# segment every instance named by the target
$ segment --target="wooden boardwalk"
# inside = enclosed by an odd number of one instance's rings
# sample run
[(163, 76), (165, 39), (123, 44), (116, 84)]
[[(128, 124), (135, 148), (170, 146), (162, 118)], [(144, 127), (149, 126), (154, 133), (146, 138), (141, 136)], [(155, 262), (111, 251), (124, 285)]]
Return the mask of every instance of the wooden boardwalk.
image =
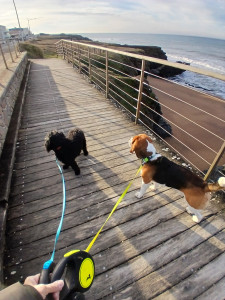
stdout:
[[(144, 131), (143, 127), (134, 125), (126, 116), (64, 61), (53, 59), (48, 60), (36, 60), (32, 62), (18, 143), (9, 203), (6, 238), (7, 244), (5, 259), (5, 283), (10, 284), (18, 280), (22, 280), (28, 275), (39, 273), (44, 262), (50, 258), (62, 208), (62, 187), (61, 178), (53, 153), (47, 153), (44, 147), (44, 136), (52, 129), (63, 130), (66, 134), (69, 129), (76, 127), (83, 129), (87, 137), (88, 157), (82, 155), (76, 160), (81, 169), (81, 176), (75, 176), (71, 168), (64, 172), (67, 195), (66, 211), (62, 230), (57, 246), (55, 261), (59, 260), (65, 252), (75, 249), (84, 250), (106, 219), (111, 210), (129, 182), (134, 176), (140, 164), (135, 155), (129, 153), (128, 141), (132, 136)], [(135, 192), (140, 186), (142, 179), (136, 178), (127, 194), (99, 236), (90, 252), (95, 260), (96, 276), (92, 288), (85, 294), (87, 300), (108, 299), (131, 299), (135, 300), (152, 299), (198, 299), (221, 300), (225, 298), (225, 222), (219, 215), (215, 206), (211, 205), (204, 213), (204, 220), (199, 224), (195, 224), (185, 210), (186, 203), (178, 191), (162, 186), (156, 193), (148, 192), (143, 199), (136, 199)]]

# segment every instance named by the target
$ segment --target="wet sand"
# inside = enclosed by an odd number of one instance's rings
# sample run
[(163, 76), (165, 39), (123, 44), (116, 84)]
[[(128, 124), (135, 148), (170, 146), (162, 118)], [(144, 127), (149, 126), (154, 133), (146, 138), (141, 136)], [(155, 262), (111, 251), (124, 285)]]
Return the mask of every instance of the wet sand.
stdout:
[[(163, 115), (168, 121), (172, 127), (173, 137), (165, 138), (166, 141), (199, 169), (202, 170), (208, 169), (222, 145), (225, 138), (225, 100), (219, 99), (212, 96), (203, 94), (193, 90), (164, 80), (151, 77), (148, 77), (149, 82), (154, 92), (157, 96), (161, 104)], [(219, 166), (225, 164), (225, 156), (224, 154), (219, 162)], [(167, 93), (184, 101), (184, 103), (170, 96), (163, 93), (160, 90)], [(175, 126), (177, 125), (194, 137), (192, 137), (177, 127)], [(187, 146), (185, 146), (176, 140), (176, 138)], [(176, 113), (182, 114), (186, 119)], [(198, 108), (195, 108), (187, 104), (189, 104)], [(209, 150), (205, 145), (211, 148)], [(193, 122), (197, 123), (199, 125), (194, 124)], [(201, 144), (200, 142), (204, 143), (206, 145)], [(199, 108), (204, 111), (196, 109)], [(171, 122), (175, 124), (174, 126)]]

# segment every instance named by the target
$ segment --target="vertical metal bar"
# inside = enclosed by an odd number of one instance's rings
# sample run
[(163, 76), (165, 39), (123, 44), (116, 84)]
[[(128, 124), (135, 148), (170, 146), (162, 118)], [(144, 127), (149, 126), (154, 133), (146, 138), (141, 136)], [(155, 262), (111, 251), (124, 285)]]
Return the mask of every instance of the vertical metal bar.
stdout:
[(106, 72), (106, 96), (105, 94), (107, 100), (108, 97), (109, 91), (109, 84), (108, 69), (108, 51), (106, 51), (105, 54), (105, 58)]
[(81, 72), (81, 53), (79, 45), (78, 46), (78, 55), (79, 69), (80, 74)]
[(211, 165), (206, 174), (204, 178), (204, 180), (207, 180), (211, 174), (213, 170), (216, 166), (218, 163), (218, 162), (222, 156), (225, 150), (225, 139), (220, 149)]
[(145, 61), (146, 60), (142, 59), (142, 62), (141, 73), (139, 87), (138, 99), (136, 113), (135, 124), (137, 124), (139, 116), (140, 116), (140, 109), (142, 96), (143, 86), (144, 77), (145, 65)]
[(68, 62), (68, 55), (67, 42), (64, 43), (65, 47), (65, 58)]
[(71, 42), (71, 52), (72, 64), (74, 63), (73, 60), (74, 62), (73, 53), (73, 44)]
[(8, 67), (4, 54), (1, 44), (0, 45), (0, 49), (3, 59), (3, 60), (5, 64), (6, 69), (8, 69)]
[(16, 57), (18, 58), (18, 53), (17, 55), (16, 47), (13, 39), (12, 43), (13, 42), (14, 49)]
[(8, 47), (8, 48), (11, 58), (12, 62), (14, 62), (14, 61), (11, 51), (10, 46), (8, 41), (6, 42)]
[(63, 58), (65, 61), (65, 55), (64, 46), (64, 42), (62, 40), (62, 46)]
[(19, 53), (21, 53), (20, 49), (20, 45), (18, 39), (17, 42), (17, 48)]
[(91, 81), (91, 52), (89, 46), (88, 49), (88, 56), (89, 70), (89, 78)]

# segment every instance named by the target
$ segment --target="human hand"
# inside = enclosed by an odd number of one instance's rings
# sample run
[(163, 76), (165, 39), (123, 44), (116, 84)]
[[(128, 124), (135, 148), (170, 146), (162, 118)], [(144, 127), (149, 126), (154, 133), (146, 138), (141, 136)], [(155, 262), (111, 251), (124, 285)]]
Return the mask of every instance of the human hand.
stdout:
[(53, 299), (55, 300), (59, 300), (59, 293), (62, 289), (64, 285), (64, 281), (62, 280), (58, 280), (52, 283), (48, 284), (39, 284), (40, 274), (35, 274), (37, 275), (27, 277), (24, 282), (24, 285), (29, 285), (34, 287), (44, 299), (45, 299), (48, 294), (52, 293), (53, 295)]

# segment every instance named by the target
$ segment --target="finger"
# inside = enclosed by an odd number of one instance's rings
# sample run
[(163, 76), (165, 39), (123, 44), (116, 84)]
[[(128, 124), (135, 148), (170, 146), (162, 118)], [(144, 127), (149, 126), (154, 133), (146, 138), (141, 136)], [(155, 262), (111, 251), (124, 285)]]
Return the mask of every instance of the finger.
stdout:
[(29, 276), (25, 279), (24, 284), (27, 285), (34, 285), (38, 284), (40, 276), (40, 274), (37, 274), (33, 276)]
[(36, 283), (37, 285), (39, 283), (40, 277), (40, 273), (39, 273), (35, 275), (34, 276), (34, 280)]
[(64, 285), (64, 281), (63, 280), (60, 280), (56, 281), (52, 283), (45, 285), (45, 288), (46, 294), (53, 293), (55, 293), (61, 291)]
[(59, 300), (59, 292), (55, 293), (53, 293), (52, 296), (53, 300)]

